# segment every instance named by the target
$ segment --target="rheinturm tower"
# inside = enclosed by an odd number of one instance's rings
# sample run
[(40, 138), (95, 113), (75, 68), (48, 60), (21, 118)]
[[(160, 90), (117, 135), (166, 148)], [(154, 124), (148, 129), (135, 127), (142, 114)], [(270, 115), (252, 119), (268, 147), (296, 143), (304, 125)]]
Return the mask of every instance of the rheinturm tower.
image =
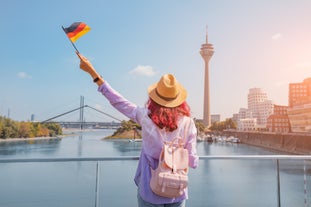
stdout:
[(204, 94), (204, 99), (203, 118), (203, 124), (207, 127), (209, 127), (211, 124), (210, 103), (210, 93), (209, 74), (209, 62), (214, 53), (214, 48), (212, 44), (208, 43), (208, 35), (206, 31), (206, 42), (201, 46), (200, 53), (203, 59), (204, 59), (205, 67)]

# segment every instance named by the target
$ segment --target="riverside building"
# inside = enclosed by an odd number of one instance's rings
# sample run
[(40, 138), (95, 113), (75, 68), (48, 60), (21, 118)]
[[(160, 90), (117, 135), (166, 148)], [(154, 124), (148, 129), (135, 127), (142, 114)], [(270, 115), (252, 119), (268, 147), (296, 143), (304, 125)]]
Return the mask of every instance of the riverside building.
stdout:
[(311, 78), (306, 78), (300, 83), (290, 83), (289, 86), (289, 94), (288, 99), (289, 103), (289, 107), (287, 111), (291, 127), (291, 131), (293, 132), (306, 133), (311, 133)]
[(241, 108), (237, 116), (234, 117), (237, 117), (238, 130), (243, 131), (266, 130), (266, 126), (268, 117), (272, 114), (273, 114), (273, 110), (274, 106), (271, 100), (269, 100), (267, 95), (265, 91), (263, 89), (259, 88), (251, 88), (250, 90), (249, 88), (248, 99), (248, 107), (247, 109), (243, 108)]
[(300, 83), (291, 83), (289, 84), (289, 88), (288, 103), (290, 108), (297, 106), (300, 106), (304, 104), (308, 104), (311, 103), (311, 78), (308, 78), (304, 80)]
[(288, 107), (289, 106), (274, 105), (274, 113), (268, 117), (267, 122), (267, 129), (269, 132), (286, 133), (290, 132), (290, 125), (287, 113)]
[(259, 88), (251, 88), (250, 90), (249, 88), (248, 101), (248, 108), (252, 114), (253, 118), (257, 118), (257, 122), (258, 128), (264, 128), (266, 127), (267, 119), (273, 112), (273, 104), (271, 100), (268, 100), (268, 98), (267, 94), (263, 89)]

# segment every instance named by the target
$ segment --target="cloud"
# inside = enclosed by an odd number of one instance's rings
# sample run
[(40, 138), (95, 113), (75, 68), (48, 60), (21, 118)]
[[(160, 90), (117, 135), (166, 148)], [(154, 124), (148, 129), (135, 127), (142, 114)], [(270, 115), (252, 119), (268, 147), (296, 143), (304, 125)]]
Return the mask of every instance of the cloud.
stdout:
[(33, 77), (25, 72), (20, 72), (16, 75), (21, 79), (30, 79)]
[(129, 72), (129, 74), (136, 76), (146, 76), (150, 77), (155, 75), (156, 73), (156, 72), (153, 68), (152, 66), (144, 66), (138, 65), (138, 66)]
[(274, 40), (278, 40), (282, 38), (284, 36), (280, 33), (277, 33), (271, 36), (273, 37), (270, 37)]

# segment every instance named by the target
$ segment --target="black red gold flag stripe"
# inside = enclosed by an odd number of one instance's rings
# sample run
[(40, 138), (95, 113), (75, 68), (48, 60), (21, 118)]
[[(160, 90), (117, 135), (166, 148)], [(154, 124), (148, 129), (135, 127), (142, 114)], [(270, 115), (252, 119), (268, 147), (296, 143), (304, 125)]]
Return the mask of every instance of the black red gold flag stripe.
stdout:
[(63, 28), (64, 31), (67, 35), (69, 39), (73, 42), (74, 42), (78, 39), (83, 35), (90, 31), (91, 28), (86, 24), (82, 22), (74, 22), (73, 24), (66, 28)]

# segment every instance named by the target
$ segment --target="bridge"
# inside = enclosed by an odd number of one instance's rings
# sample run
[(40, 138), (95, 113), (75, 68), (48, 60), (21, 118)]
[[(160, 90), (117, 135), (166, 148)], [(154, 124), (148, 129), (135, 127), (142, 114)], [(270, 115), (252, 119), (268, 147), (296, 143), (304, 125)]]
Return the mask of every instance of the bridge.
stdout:
[[(84, 104), (84, 96), (80, 96), (80, 107), (70, 110), (52, 117), (45, 120), (40, 123), (59, 123), (62, 127), (67, 128), (80, 128), (81, 130), (87, 128), (107, 129), (112, 128), (117, 128), (121, 126), (121, 122), (123, 121), (111, 115), (93, 107)], [(116, 121), (107, 122), (85, 121), (84, 116), (84, 110), (85, 108), (89, 108), (99, 113), (111, 118)], [(74, 112), (80, 110), (80, 114), (79, 121), (55, 121), (56, 118), (62, 117), (66, 115)]]
[(120, 127), (121, 125), (121, 123), (119, 122), (83, 122), (75, 121), (77, 122), (71, 121), (57, 121), (57, 123), (61, 125), (64, 128), (78, 128), (83, 129), (87, 128), (98, 129), (115, 129)]

